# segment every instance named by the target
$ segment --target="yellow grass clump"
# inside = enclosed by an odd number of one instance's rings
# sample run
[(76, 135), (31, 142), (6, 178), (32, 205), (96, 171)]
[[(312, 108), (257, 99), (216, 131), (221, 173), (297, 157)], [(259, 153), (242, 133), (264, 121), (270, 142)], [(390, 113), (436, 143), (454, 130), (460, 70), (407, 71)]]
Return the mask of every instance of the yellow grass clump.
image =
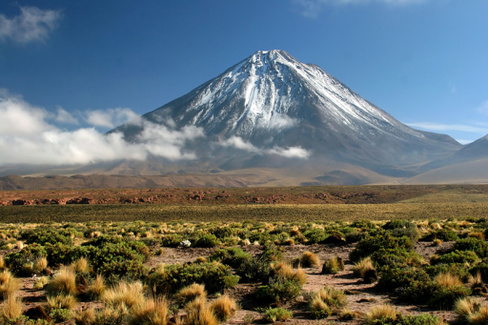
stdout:
[(10, 321), (8, 320), (19, 318), (22, 314), (23, 307), (22, 303), (21, 298), (14, 295), (9, 297), (5, 300), (5, 301), (1, 309), (0, 310), (0, 317), (5, 321)]
[(139, 281), (129, 283), (122, 281), (115, 287), (107, 290), (106, 289), (101, 298), (108, 305), (117, 307), (118, 306), (123, 305), (130, 309), (134, 306), (139, 302), (145, 300), (143, 284)]
[(238, 308), (235, 299), (231, 298), (227, 295), (223, 295), (211, 302), (210, 308), (213, 312), (219, 321), (224, 322), (231, 318), (236, 312)]
[(303, 253), (300, 259), (300, 263), (302, 267), (307, 267), (305, 268), (311, 267), (315, 267), (320, 265), (320, 261), (318, 257), (315, 253), (308, 251), (307, 251)]
[(75, 295), (77, 294), (76, 275), (73, 269), (65, 266), (62, 266), (59, 271), (47, 285), (46, 289), (49, 295), (56, 295), (60, 293)]
[(206, 299), (207, 295), (206, 291), (205, 290), (205, 286), (201, 284), (194, 283), (190, 285), (181, 289), (175, 296), (176, 300), (182, 304), (185, 304), (194, 300), (198, 298)]
[(99, 298), (102, 296), (106, 289), (105, 281), (103, 276), (99, 274), (98, 274), (94, 280), (88, 285), (86, 292), (89, 296), (95, 299)]
[(434, 282), (438, 287), (442, 287), (447, 288), (463, 286), (463, 283), (461, 279), (456, 275), (455, 275), (448, 273), (440, 273), (434, 278)]
[(389, 304), (384, 304), (371, 308), (369, 312), (366, 314), (365, 321), (366, 324), (371, 325), (376, 324), (378, 320), (384, 319), (388, 319), (391, 322), (396, 320), (399, 314), (398, 315), (398, 310), (396, 308)]
[(137, 304), (133, 306), (133, 312), (129, 322), (130, 325), (166, 325), (168, 322), (168, 303), (165, 298), (160, 298), (156, 299), (148, 299), (141, 301)]
[(33, 272), (37, 274), (40, 273), (44, 272), (48, 266), (48, 262), (46, 257), (40, 257), (36, 259), (33, 266)]
[(20, 279), (14, 277), (10, 271), (6, 270), (4, 270), (4, 271), (0, 273), (0, 299), (3, 297), (7, 297), (7, 298), (12, 296), (22, 287), (22, 283)]
[(82, 274), (82, 275), (91, 273), (90, 272), (90, 269), (89, 264), (87, 259), (83, 257), (80, 258), (72, 263), (71, 266), (77, 275), (78, 274)]
[(219, 321), (209, 306), (207, 305), (205, 297), (200, 296), (192, 301), (186, 305), (185, 309), (187, 313), (187, 317), (186, 324), (191, 325), (218, 325)]
[(49, 309), (66, 309), (71, 310), (76, 306), (77, 300), (74, 296), (70, 295), (59, 294), (61, 295), (53, 296), (48, 296), (47, 299), (47, 304)]

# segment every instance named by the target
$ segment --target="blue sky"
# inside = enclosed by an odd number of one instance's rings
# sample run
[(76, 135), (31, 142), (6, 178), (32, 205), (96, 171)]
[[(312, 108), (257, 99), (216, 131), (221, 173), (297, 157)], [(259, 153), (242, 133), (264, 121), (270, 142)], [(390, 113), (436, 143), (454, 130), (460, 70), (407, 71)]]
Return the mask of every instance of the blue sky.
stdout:
[(4, 156), (14, 154), (5, 151), (8, 144), (32, 141), (33, 136), (50, 132), (68, 137), (77, 132), (94, 132), (96, 136), (133, 117), (151, 111), (197, 87), (258, 50), (283, 49), (302, 62), (316, 64), (343, 82), (363, 97), (389, 113), (402, 122), (417, 128), (448, 134), (462, 142), (474, 141), (488, 133), (488, 0), (268, 0), (144, 1), (122, 0), (115, 1), (3, 0), (0, 8), (0, 152)]

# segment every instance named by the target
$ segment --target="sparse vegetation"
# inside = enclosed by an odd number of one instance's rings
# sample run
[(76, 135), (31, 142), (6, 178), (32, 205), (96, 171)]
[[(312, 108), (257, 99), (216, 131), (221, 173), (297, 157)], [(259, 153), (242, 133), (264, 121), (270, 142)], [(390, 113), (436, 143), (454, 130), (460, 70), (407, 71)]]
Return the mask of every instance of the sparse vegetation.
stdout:
[[(21, 214), (19, 221), (37, 210), (37, 216), (28, 223), (0, 223), (0, 290), (4, 298), (1, 317), (4, 324), (42, 324), (25, 313), (29, 305), (19, 299), (17, 293), (36, 296), (48, 316), (56, 323), (97, 324), (214, 324), (231, 321), (240, 305), (244, 324), (259, 319), (259, 313), (268, 322), (294, 318), (293, 314), (323, 322), (348, 321), (382, 324), (419, 325), (443, 324), (440, 319), (428, 314), (413, 315), (400, 312), (393, 307), (374, 307), (386, 301), (418, 305), (431, 311), (442, 310), (455, 312), (461, 324), (486, 324), (488, 309), (479, 297), (488, 295), (488, 247), (486, 243), (488, 220), (478, 217), (473, 207), (485, 207), (488, 199), (470, 206), (461, 200), (449, 209), (449, 216), (455, 215), (458, 208), (468, 207), (461, 215), (446, 219), (427, 209), (424, 197), (418, 205), (412, 192), (408, 198), (398, 191), (394, 193), (369, 193), (378, 201), (383, 194), (386, 198), (382, 204), (294, 205), (247, 204), (242, 206), (210, 203), (203, 201), (201, 205), (140, 205), (136, 211), (132, 205), (106, 206), (108, 214), (96, 220), (88, 220), (101, 208), (96, 206), (32, 207), (1, 207), (0, 215), (17, 211)], [(381, 294), (383, 298), (360, 303), (341, 281), (364, 288), (370, 297)], [(63, 222), (39, 223), (51, 212), (57, 209), (69, 212)], [(352, 191), (352, 187), (345, 187), (328, 196), (359, 203), (360, 198), (344, 190)], [(314, 281), (322, 284), (330, 282), (340, 284), (342, 291), (331, 285), (314, 292), (309, 291)], [(427, 206), (443, 209), (442, 195), (436, 194), (437, 203), (431, 202)], [(83, 222), (72, 222), (69, 211), (76, 211), (77, 218), (88, 218)], [(121, 212), (121, 218), (104, 219), (114, 211)], [(408, 203), (387, 201), (399, 197), (409, 199)], [(134, 213), (130, 222), (122, 221), (129, 212)], [(364, 310), (371, 308), (366, 318), (357, 308)], [(132, 221), (148, 211), (143, 221)], [(414, 207), (416, 212), (402, 219)], [(210, 212), (215, 213), (210, 219), (206, 219)], [(89, 307), (80, 311), (80, 305)], [(175, 222), (174, 215), (182, 218)]]

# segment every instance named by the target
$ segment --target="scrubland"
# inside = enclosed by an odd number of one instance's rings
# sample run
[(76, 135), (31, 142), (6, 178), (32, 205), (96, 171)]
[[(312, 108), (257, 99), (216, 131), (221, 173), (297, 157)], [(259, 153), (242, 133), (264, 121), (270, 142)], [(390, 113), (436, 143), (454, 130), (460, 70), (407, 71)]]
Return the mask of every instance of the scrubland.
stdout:
[[(300, 324), (488, 324), (488, 242), (488, 194), (483, 186), (476, 187), (409, 188), (403, 193), (396, 187), (342, 188), (342, 194), (323, 188), (306, 189), (262, 190), (260, 199), (281, 194), (289, 197), (277, 203), (260, 203), (262, 199), (238, 203), (195, 202), (156, 204), (101, 204), (0, 206), (0, 289), (3, 299), (0, 305), (0, 324), (253, 324), (283, 321)], [(289, 203), (292, 191), (300, 191), (314, 201), (317, 196), (337, 201), (340, 196), (344, 201), (332, 203)], [(223, 194), (221, 189), (208, 189), (207, 193)], [(232, 188), (223, 193), (236, 198)], [(29, 193), (43, 197), (45, 193)]]

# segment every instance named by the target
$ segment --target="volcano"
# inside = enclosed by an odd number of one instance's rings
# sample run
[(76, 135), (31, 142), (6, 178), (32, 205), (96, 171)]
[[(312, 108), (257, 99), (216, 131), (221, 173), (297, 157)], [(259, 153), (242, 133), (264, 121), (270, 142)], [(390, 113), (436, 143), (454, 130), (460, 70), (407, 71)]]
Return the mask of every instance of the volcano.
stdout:
[[(183, 96), (142, 116), (144, 122), (177, 130), (192, 127), (201, 131), (203, 135), (191, 143), (185, 143), (184, 150), (194, 154), (196, 161), (182, 164), (198, 172), (241, 169), (297, 167), (338, 166), (345, 164), (383, 175), (395, 177), (414, 175), (417, 166), (426, 162), (443, 158), (460, 149), (461, 145), (447, 135), (431, 133), (412, 129), (361, 97), (338, 80), (316, 65), (301, 63), (283, 50), (259, 51)], [(126, 140), (132, 142), (144, 142), (147, 123), (122, 125), (111, 132), (122, 132)]]

